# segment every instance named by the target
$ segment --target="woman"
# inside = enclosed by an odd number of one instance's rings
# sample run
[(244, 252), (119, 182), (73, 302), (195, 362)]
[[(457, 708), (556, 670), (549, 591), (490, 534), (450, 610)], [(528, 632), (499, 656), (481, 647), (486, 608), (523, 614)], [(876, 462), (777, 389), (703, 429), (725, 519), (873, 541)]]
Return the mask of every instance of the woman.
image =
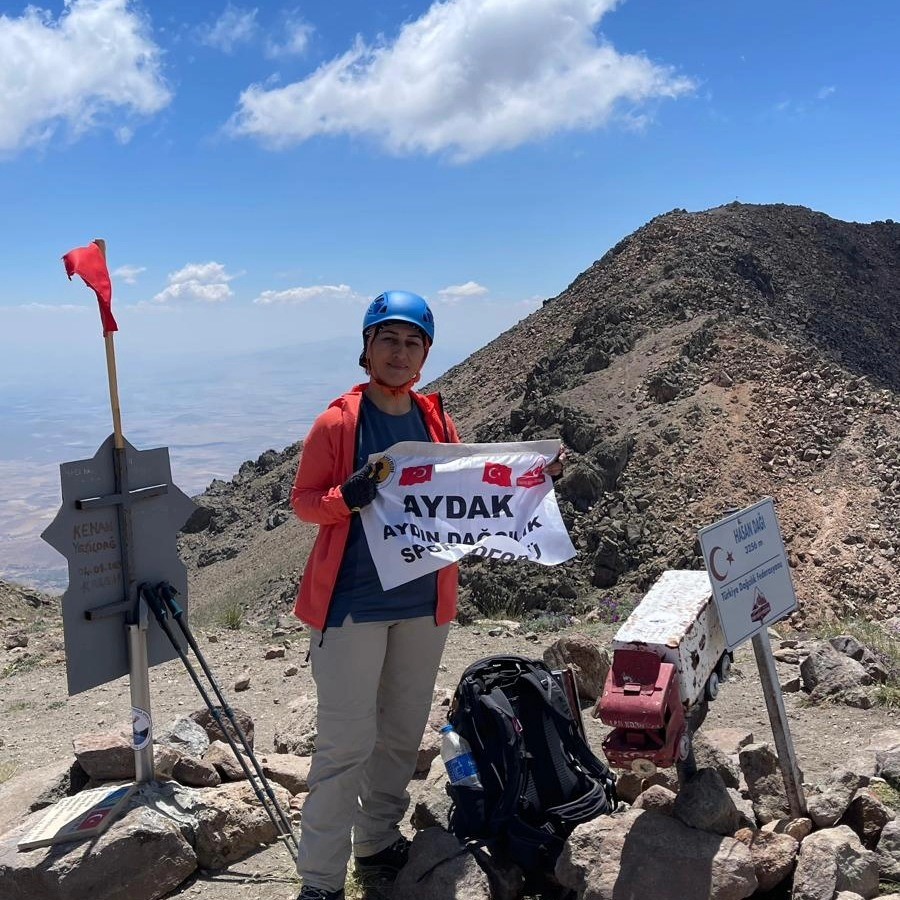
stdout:
[(318, 737), (309, 777), (310, 790), (303, 809), (298, 867), (303, 884), (298, 900), (341, 900), (351, 846), (359, 873), (390, 878), (406, 863), (409, 844), (397, 828), (410, 803), (407, 789), (431, 706), (434, 682), (450, 624), (456, 613), (457, 567), (452, 565), (389, 591), (382, 590), (357, 512), (375, 498), (375, 480), (367, 458), (401, 440), (459, 442), (455, 426), (444, 412), (440, 396), (413, 392), (434, 337), (434, 316), (422, 296), (402, 291), (388, 291), (373, 300), (364, 317), (361, 364), (370, 378), (336, 400), (315, 421), (306, 439), (290, 500), (298, 517), (321, 526), (301, 582), (294, 613), (311, 627), (310, 655), (318, 702)]

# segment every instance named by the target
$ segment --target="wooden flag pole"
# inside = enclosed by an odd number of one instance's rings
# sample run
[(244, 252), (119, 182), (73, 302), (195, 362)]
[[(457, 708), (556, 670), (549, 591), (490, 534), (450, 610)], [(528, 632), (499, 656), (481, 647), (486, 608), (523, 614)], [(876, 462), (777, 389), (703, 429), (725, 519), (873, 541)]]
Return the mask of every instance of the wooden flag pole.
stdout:
[[(116, 449), (124, 449), (124, 440), (121, 423), (121, 414), (119, 401), (114, 342), (114, 332), (104, 331), (109, 390), (114, 433), (114, 445)], [(106, 241), (98, 238), (93, 240), (100, 250), (106, 261)]]
[[(134, 574), (132, 527), (130, 505), (124, 504), (118, 507), (119, 530), (125, 603), (134, 603), (134, 613), (125, 616), (129, 663), (129, 683), (131, 699), (136, 782), (151, 782), (155, 776), (152, 740), (152, 719), (150, 711), (149, 662), (148, 653), (148, 616), (146, 606), (138, 597)], [(113, 332), (104, 330), (110, 399), (114, 433), (114, 466), (117, 496), (126, 497), (129, 491), (127, 458), (121, 422)], [(106, 261), (106, 241), (98, 238), (93, 240)], [(142, 736), (138, 742), (139, 732)]]

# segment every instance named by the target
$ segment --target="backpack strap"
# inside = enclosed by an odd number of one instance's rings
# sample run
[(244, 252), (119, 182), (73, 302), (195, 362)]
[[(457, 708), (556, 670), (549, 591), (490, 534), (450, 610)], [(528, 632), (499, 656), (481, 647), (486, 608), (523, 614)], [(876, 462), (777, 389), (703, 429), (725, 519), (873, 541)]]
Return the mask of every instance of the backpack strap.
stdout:
[(500, 737), (500, 752), (505, 773), (502, 792), (492, 817), (491, 830), (496, 834), (516, 812), (520, 795), (524, 787), (527, 774), (525, 763), (526, 754), (521, 735), (521, 725), (507, 697), (500, 688), (493, 688), (490, 692), (481, 696), (479, 702), (493, 723)]

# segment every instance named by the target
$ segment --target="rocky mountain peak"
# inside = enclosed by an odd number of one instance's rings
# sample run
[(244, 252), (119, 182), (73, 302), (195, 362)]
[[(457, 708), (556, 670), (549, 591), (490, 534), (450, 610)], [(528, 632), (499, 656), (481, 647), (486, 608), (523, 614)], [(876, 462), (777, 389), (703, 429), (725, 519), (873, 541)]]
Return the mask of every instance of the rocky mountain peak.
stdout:
[[(798, 206), (733, 204), (697, 213), (676, 210), (656, 218), (618, 243), (554, 299), (435, 381), (467, 441), (561, 437), (569, 449), (566, 473), (556, 489), (579, 556), (559, 569), (510, 569), (480, 561), (463, 567), (463, 599), (483, 611), (573, 611), (644, 591), (665, 568), (701, 567), (696, 530), (765, 496), (773, 496), (789, 553), (803, 621), (850, 615), (883, 618), (900, 612), (898, 580), (900, 460), (900, 225), (893, 222), (845, 223)], [(299, 449), (297, 445), (244, 464), (232, 483), (214, 483), (200, 501), (207, 509), (182, 542), (200, 604), (226, 593), (252, 609), (287, 609), (314, 531), (291, 519), (287, 496)]]

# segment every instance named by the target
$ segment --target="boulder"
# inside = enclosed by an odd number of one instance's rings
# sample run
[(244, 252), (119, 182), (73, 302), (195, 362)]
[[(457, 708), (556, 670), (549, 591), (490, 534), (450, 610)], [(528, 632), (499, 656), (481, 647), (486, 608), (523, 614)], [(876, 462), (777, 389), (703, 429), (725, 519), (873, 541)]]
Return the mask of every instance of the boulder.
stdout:
[(801, 843), (794, 878), (792, 900), (820, 900), (824, 897), (833, 897), (838, 891), (853, 891), (865, 898), (877, 896), (879, 871), (877, 854), (865, 849), (857, 836), (849, 827), (843, 825), (813, 833)]
[(809, 816), (817, 828), (825, 828), (835, 825), (844, 814), (860, 784), (860, 776), (846, 769), (839, 769), (830, 773), (826, 779), (807, 794), (807, 809)]
[(860, 663), (836, 650), (828, 642), (821, 642), (812, 648), (811, 652), (800, 665), (800, 673), (803, 683), (803, 687), (813, 701), (819, 702), (828, 698), (863, 708), (871, 707), (871, 700), (862, 687), (871, 684), (871, 678)]
[(309, 791), (308, 779), (311, 762), (311, 757), (301, 757), (290, 754), (268, 754), (258, 759), (263, 772), (269, 780), (282, 786), (292, 795)]
[[(246, 778), (246, 773), (229, 745), (221, 741), (212, 741), (203, 761), (217, 771), (222, 781), (238, 781)], [(249, 770), (253, 771), (252, 765), (246, 755), (241, 752), (241, 757)]]
[(758, 882), (758, 891), (769, 891), (784, 881), (793, 871), (800, 843), (789, 835), (770, 832), (741, 829), (733, 836), (749, 847), (753, 861)]
[(753, 831), (759, 830), (752, 801), (741, 794), (741, 792), (733, 788), (727, 788), (728, 793), (738, 813), (738, 828), (748, 828)]
[(633, 809), (640, 809), (651, 810), (664, 815), (672, 815), (677, 796), (674, 792), (660, 785), (651, 785), (634, 800)]
[(91, 840), (65, 843), (24, 852), (17, 851), (17, 842), (47, 814), (43, 811), (34, 814), (18, 827), (0, 837), (0, 892), (5, 900), (72, 900), (77, 897), (95, 900), (156, 900), (172, 891), (197, 869), (198, 859), (177, 822), (153, 809), (137, 805), (112, 823), (104, 833)]
[(131, 742), (131, 735), (123, 729), (115, 732), (94, 733), (75, 736), (72, 742), (76, 759), (87, 774), (93, 781), (116, 780), (125, 780), (134, 777), (135, 771), (134, 752)]
[[(75, 736), (72, 741), (76, 760), (90, 779), (97, 782), (106, 781), (133, 780), (135, 776), (135, 761), (130, 732), (122, 731)], [(154, 770), (157, 778), (171, 777), (180, 754), (171, 747), (155, 744), (153, 748)]]
[(758, 885), (750, 850), (743, 844), (729, 837), (708, 834), (686, 826), (674, 818), (643, 810), (630, 810), (620, 815), (603, 816), (577, 827), (566, 843), (555, 867), (556, 880), (585, 900), (619, 900), (624, 896), (637, 898), (670, 897), (682, 900), (740, 900), (752, 895)]
[(436, 827), (447, 828), (451, 801), (446, 789), (447, 781), (447, 773), (442, 760), (439, 756), (433, 761), (429, 772), (421, 786), (418, 798), (413, 805), (413, 809), (410, 819), (411, 826), (418, 831)]
[(661, 769), (649, 777), (645, 778), (627, 770), (617, 774), (616, 792), (619, 800), (632, 804), (640, 794), (653, 785), (660, 785), (670, 790), (674, 793), (678, 793), (679, 785), (677, 775), (673, 769)]
[(813, 831), (813, 823), (809, 818), (803, 817), (797, 818), (785, 818), (772, 821), (763, 825), (760, 830), (772, 833), (784, 834), (788, 835), (800, 843)]
[(889, 677), (876, 653), (868, 647), (862, 644), (855, 638), (849, 635), (842, 635), (830, 639), (829, 643), (840, 652), (859, 662), (874, 682), (883, 683)]
[(715, 769), (705, 768), (698, 771), (682, 788), (675, 800), (672, 814), (686, 825), (703, 831), (724, 835), (731, 835), (739, 828), (739, 813), (720, 775)]
[(884, 750), (875, 751), (875, 772), (876, 776), (881, 777), (896, 790), (900, 791), (900, 748), (896, 749)]
[(782, 775), (778, 765), (778, 758), (768, 743), (749, 744), (740, 750), (739, 757), (740, 766), (745, 778), (756, 818), (762, 824), (789, 816), (790, 812)]
[(422, 778), (426, 776), (430, 770), (432, 762), (440, 755), (441, 739), (440, 728), (447, 724), (447, 710), (443, 705), (432, 706), (432, 708), (420, 744), (415, 768), (414, 777)]
[(171, 722), (158, 733), (154, 733), (154, 739), (157, 744), (170, 746), (179, 751), (182, 755), (192, 757), (199, 760), (205, 755), (210, 743), (210, 739), (203, 727), (189, 717), (181, 717)]
[[(244, 781), (225, 784), (202, 791), (194, 810), (197, 820), (195, 831), (195, 850), (200, 867), (207, 869), (221, 869), (259, 849), (261, 845), (273, 842), (277, 836), (275, 827), (249, 783)], [(287, 809), (290, 797), (285, 789), (278, 785), (272, 785), (272, 793), (283, 809)]]
[(398, 875), (392, 891), (392, 900), (491, 900), (491, 889), (489, 879), (471, 853), (464, 852), (461, 844), (453, 835), (441, 828), (429, 828), (416, 834), (410, 848), (408, 862)]
[[(223, 740), (222, 730), (210, 710), (204, 707), (191, 713), (189, 717), (205, 730), (210, 741)], [(231, 707), (232, 714), (240, 729), (243, 733), (251, 750), (254, 745), (254, 722), (249, 713), (237, 707)], [(225, 729), (239, 746), (242, 746), (238, 733), (234, 726), (221, 707), (215, 707)]]
[(593, 640), (582, 634), (573, 634), (561, 638), (543, 652), (543, 660), (550, 669), (564, 669), (570, 665), (574, 671), (576, 687), (579, 697), (594, 701), (601, 695), (610, 665), (609, 653), (598, 646)]
[(840, 820), (840, 824), (844, 824), (851, 828), (860, 838), (864, 846), (872, 851), (877, 845), (884, 826), (894, 818), (894, 812), (883, 803), (874, 792), (867, 788), (862, 788), (856, 794)]
[(215, 767), (209, 762), (189, 756), (182, 756), (173, 768), (173, 778), (182, 785), (196, 787), (211, 787), (219, 785), (223, 779)]
[(876, 849), (881, 880), (897, 883), (900, 883), (900, 820), (894, 819), (886, 824), (883, 828)]
[(740, 783), (740, 769), (731, 757), (739, 752), (740, 746), (744, 746), (752, 741), (752, 735), (747, 734), (751, 739), (733, 750), (720, 744), (701, 730), (693, 735), (692, 745), (696, 764), (698, 769), (711, 768), (717, 771), (726, 787), (738, 788)]
[(487, 848), (473, 847), (470, 851), (481, 869), (487, 876), (491, 892), (491, 900), (518, 900), (522, 897), (525, 884), (525, 875), (523, 870), (517, 865), (499, 854), (493, 856)]

